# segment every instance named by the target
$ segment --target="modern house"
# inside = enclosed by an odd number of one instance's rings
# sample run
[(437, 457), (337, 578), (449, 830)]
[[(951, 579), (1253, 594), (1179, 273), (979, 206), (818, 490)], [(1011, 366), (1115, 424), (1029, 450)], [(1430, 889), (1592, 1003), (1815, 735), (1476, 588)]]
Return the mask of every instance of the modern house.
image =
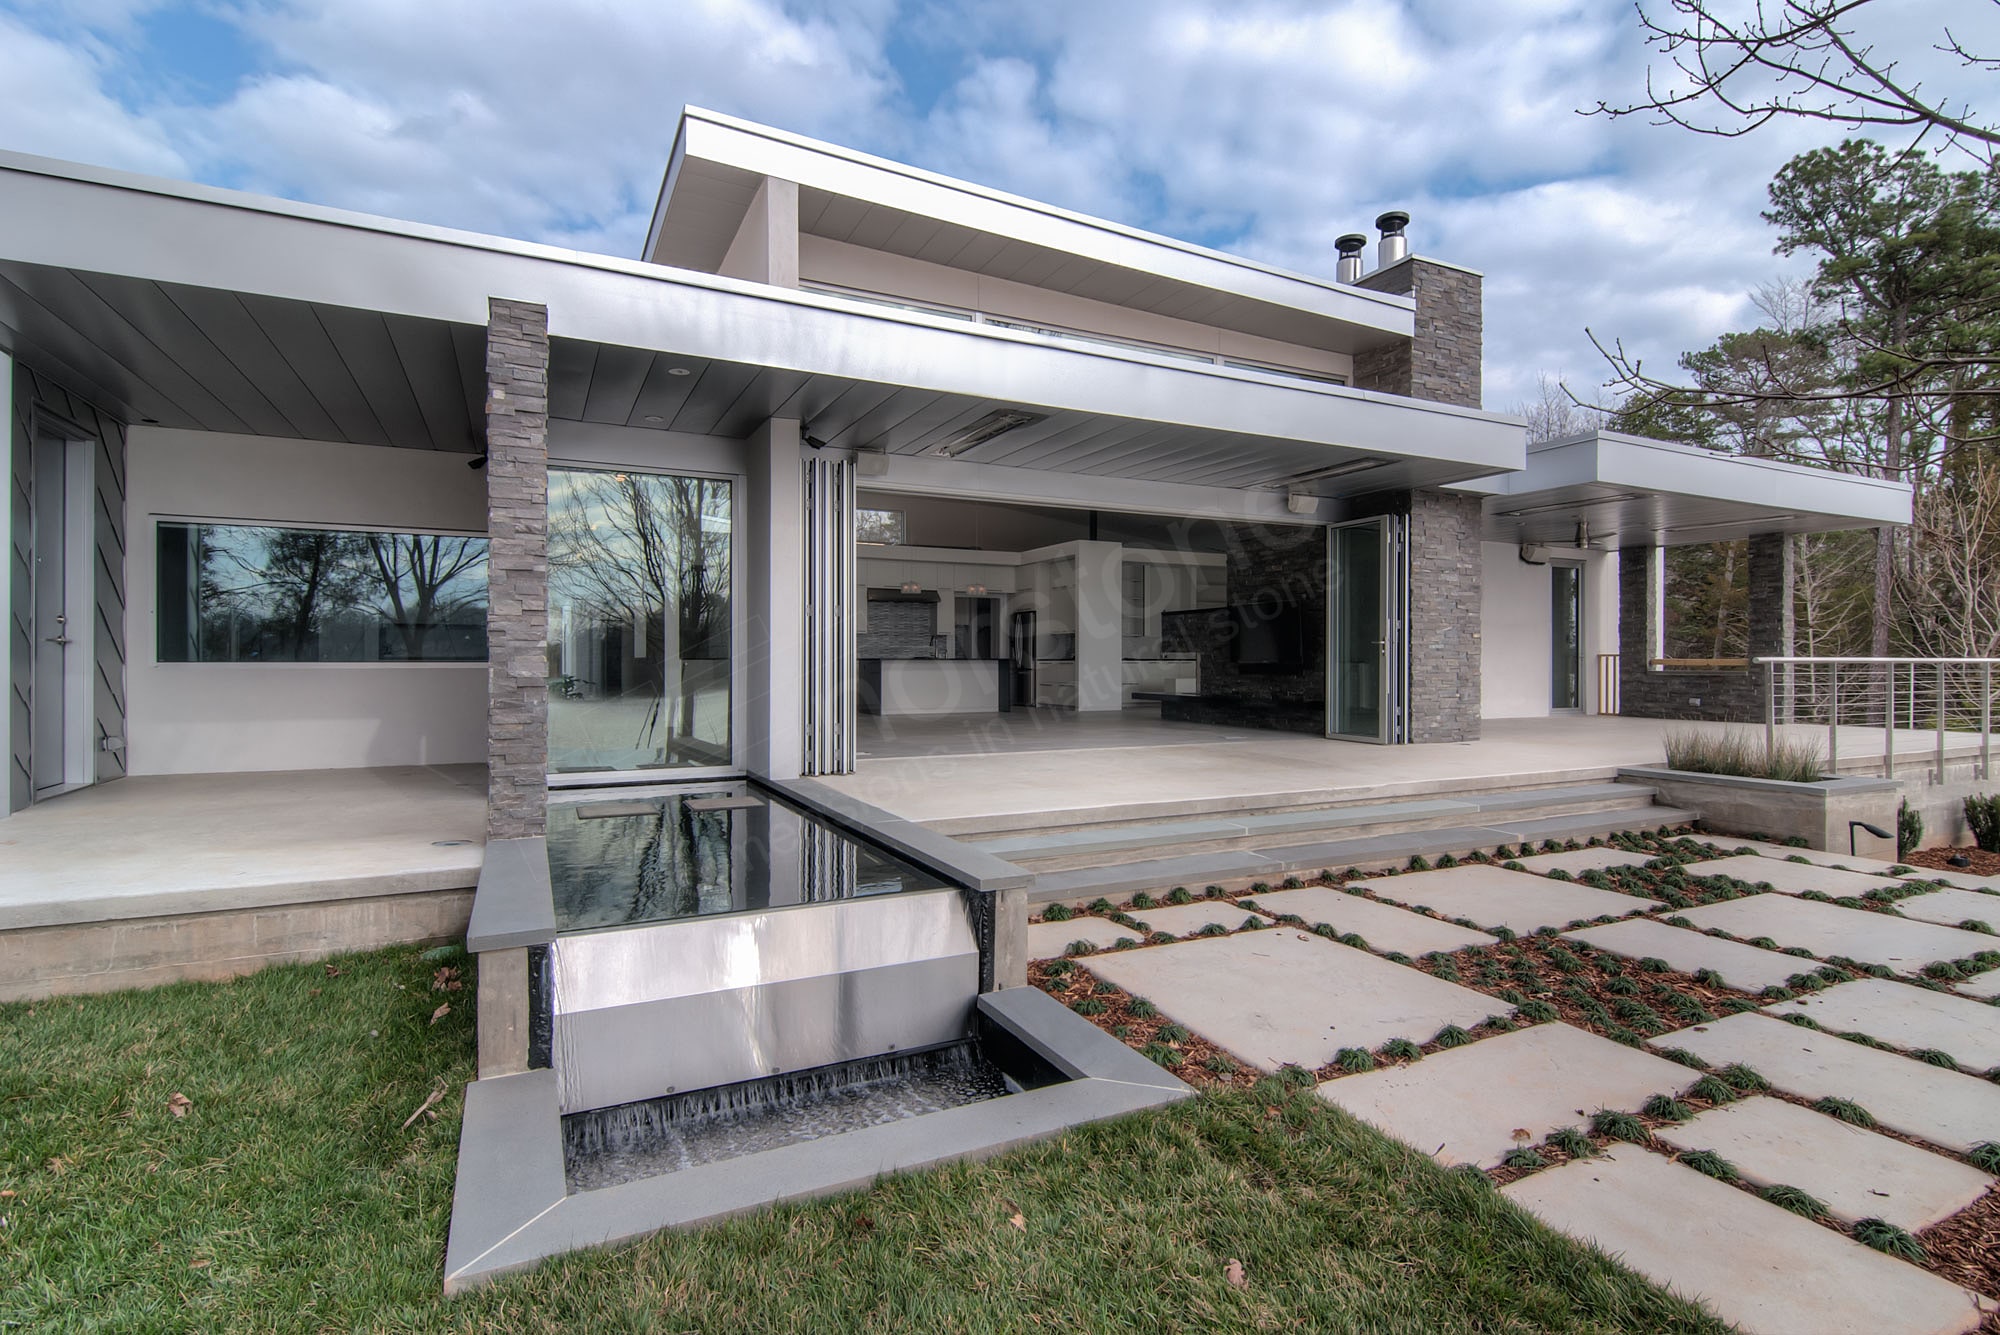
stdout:
[[(643, 254), (622, 260), (17, 155), (0, 155), (0, 384), (12, 441), (0, 623), (8, 627), (7, 828), (128, 776), (271, 775), (484, 765), (486, 837), (538, 836), (550, 788), (744, 775), (834, 777), (976, 727), (984, 749), (1120, 746), (1154, 730), (1280, 733), (1411, 748), (1478, 739), (1485, 721), (1611, 711), (1655, 716), (1759, 717), (1757, 674), (1656, 670), (1660, 545), (1748, 537), (1755, 652), (1784, 652), (1789, 625), (1784, 534), (1908, 522), (1906, 486), (1604, 434), (1530, 446), (1520, 420), (1482, 408), (1481, 274), (1409, 250), (1400, 213), (1341, 241), (1332, 278), (1294, 273), (692, 108), (681, 120)], [(98, 916), (42, 911), (4, 925), (45, 928)]]

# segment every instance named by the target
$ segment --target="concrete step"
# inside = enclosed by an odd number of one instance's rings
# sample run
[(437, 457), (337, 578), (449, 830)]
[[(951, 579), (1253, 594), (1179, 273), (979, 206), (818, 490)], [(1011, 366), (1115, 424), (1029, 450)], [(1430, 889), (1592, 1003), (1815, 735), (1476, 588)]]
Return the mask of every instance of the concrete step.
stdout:
[(1195, 891), (1208, 884), (1277, 879), (1293, 874), (1358, 867), (1372, 871), (1400, 867), (1412, 856), (1462, 855), (1528, 840), (1587, 838), (1622, 831), (1693, 823), (1697, 813), (1677, 808), (1649, 805), (1618, 811), (1445, 826), (1308, 843), (1273, 843), (1267, 846), (1181, 853), (1174, 856), (1087, 867), (1038, 871), (1031, 902), (1082, 902), (1099, 896), (1116, 897), (1142, 890), (1160, 891), (1182, 884)]
[(1530, 819), (1558, 819), (1587, 814), (1610, 815), (1645, 807), (1652, 799), (1652, 790), (1639, 785), (1603, 784), (1481, 795), (1463, 799), (1417, 799), (1304, 810), (1252, 811), (1225, 817), (1157, 821), (1074, 830), (1011, 834), (967, 843), (1042, 873), (1131, 861), (1134, 855), (1170, 849), (1182, 855), (1258, 847), (1278, 843), (1293, 845), (1435, 829), (1516, 823)]

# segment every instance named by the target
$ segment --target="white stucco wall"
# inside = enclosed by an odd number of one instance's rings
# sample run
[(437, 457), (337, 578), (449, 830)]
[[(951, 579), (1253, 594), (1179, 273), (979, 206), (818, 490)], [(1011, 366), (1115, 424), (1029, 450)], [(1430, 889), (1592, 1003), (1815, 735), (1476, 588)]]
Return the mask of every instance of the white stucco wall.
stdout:
[[(1488, 718), (1547, 717), (1551, 712), (1551, 601), (1550, 566), (1521, 562), (1517, 545), (1505, 543), (1482, 543), (1482, 715)], [(1582, 661), (1584, 712), (1596, 713), (1597, 655), (1617, 650), (1617, 553), (1557, 551), (1557, 560), (1574, 561), (1579, 556), (1584, 567)]]
[(486, 664), (244, 664), (158, 663), (156, 629), (156, 520), (166, 518), (476, 533), (485, 530), (484, 474), (467, 468), (467, 455), (139, 427), (131, 428), (128, 449), (128, 772), (139, 775), (477, 762), (485, 761)]

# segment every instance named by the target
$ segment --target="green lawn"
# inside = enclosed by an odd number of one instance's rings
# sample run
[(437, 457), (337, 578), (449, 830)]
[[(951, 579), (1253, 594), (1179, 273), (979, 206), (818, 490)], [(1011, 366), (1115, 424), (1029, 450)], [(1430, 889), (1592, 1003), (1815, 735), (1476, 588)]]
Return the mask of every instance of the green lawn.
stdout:
[[(1720, 1332), (1718, 1323), (1514, 1213), (1478, 1175), (1440, 1170), (1301, 1092), (1218, 1093), (989, 1161), (885, 1182), (868, 1193), (763, 1212), (719, 1227), (564, 1260), (450, 1303), (438, 1296), (462, 1087), (472, 1074), (471, 991), (432, 991), (434, 962), (406, 949), (265, 972), (236, 982), (0, 1007), (0, 1287), (0, 1330), (799, 1331), (1235, 1330)], [(441, 1077), (450, 1087), (435, 1119), (400, 1127)], [(1232, 1287), (1224, 1273), (1232, 1257), (1245, 1263), (1247, 1288)], [(168, 1106), (177, 1092), (193, 1103), (177, 1118)]]

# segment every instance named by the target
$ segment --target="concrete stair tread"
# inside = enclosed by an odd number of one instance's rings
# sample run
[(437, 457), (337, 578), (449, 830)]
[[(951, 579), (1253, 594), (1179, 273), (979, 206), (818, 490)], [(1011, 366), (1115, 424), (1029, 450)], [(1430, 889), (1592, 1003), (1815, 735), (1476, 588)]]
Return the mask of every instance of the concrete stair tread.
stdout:
[(1541, 819), (1508, 825), (1467, 825), (1404, 831), (1339, 840), (1198, 852), (1134, 862), (1038, 873), (1030, 898), (1037, 903), (1187, 885), (1191, 890), (1218, 881), (1282, 877), (1296, 872), (1399, 865), (1410, 857), (1465, 852), (1528, 840), (1582, 838), (1630, 829), (1647, 829), (1692, 822), (1695, 814), (1681, 809), (1653, 806), (1618, 812)]
[(1517, 791), (1470, 798), (1410, 799), (1307, 810), (1262, 812), (1236, 817), (1169, 820), (967, 840), (980, 849), (1018, 862), (1089, 856), (1167, 845), (1246, 841), (1265, 835), (1280, 837), (1289, 833), (1322, 832), (1330, 834), (1376, 826), (1454, 821), (1465, 825), (1480, 823), (1481, 815), (1515, 811), (1547, 813), (1551, 808), (1615, 804), (1623, 811), (1643, 807), (1651, 798), (1650, 790), (1633, 785), (1599, 784)]

